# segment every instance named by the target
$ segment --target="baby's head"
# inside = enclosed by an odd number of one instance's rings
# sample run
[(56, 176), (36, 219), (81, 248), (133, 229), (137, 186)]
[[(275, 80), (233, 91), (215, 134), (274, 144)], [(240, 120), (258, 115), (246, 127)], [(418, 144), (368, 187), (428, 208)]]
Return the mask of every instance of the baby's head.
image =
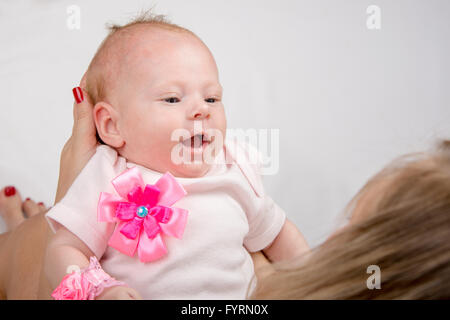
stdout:
[[(224, 141), (226, 128), (226, 119), (222, 102), (222, 90), (215, 61), (207, 46), (191, 31), (170, 23), (160, 16), (152, 16), (138, 19), (122, 27), (113, 26), (110, 33), (100, 46), (90, 65), (86, 74), (86, 89), (94, 105), (94, 118), (98, 133), (103, 142), (114, 148), (124, 157), (130, 161), (156, 171), (163, 172), (169, 171), (176, 176), (183, 177), (201, 177), (210, 169), (210, 161), (202, 161), (202, 154), (212, 150), (213, 144), (210, 140)], [(176, 161), (184, 151), (184, 157), (199, 159), (201, 161)], [(220, 152), (218, 148), (210, 153), (214, 157)]]

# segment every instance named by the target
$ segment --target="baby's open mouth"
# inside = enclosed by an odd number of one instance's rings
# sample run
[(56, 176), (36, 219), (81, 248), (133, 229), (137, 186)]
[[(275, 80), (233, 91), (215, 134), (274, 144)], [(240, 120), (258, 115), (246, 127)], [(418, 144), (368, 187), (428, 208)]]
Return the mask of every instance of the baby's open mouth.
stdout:
[(191, 138), (189, 138), (182, 141), (182, 144), (186, 147), (191, 148), (194, 150), (202, 150), (205, 146), (211, 142), (210, 138), (207, 134), (203, 133), (202, 133), (191, 136)]

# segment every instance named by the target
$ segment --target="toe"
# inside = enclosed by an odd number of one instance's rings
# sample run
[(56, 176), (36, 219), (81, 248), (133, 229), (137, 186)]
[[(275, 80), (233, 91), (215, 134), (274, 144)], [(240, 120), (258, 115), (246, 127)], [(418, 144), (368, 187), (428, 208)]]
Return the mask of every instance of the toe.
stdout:
[(0, 215), (5, 222), (8, 231), (14, 229), (18, 225), (24, 220), (23, 214), (21, 209), (22, 201), (20, 195), (18, 191), (14, 186), (8, 186), (0, 190)]
[(47, 209), (46, 205), (42, 202), (39, 202), (38, 205), (40, 209), (40, 212), (45, 212)]
[(40, 206), (34, 201), (29, 198), (28, 198), (23, 202), (22, 207), (23, 211), (26, 217), (30, 217), (35, 215), (41, 212), (41, 206)]

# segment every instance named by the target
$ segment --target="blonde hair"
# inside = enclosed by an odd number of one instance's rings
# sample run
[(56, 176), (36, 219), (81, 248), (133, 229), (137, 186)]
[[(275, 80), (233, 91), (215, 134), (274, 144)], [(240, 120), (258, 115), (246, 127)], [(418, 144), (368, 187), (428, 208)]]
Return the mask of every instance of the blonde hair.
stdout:
[(151, 12), (152, 9), (140, 13), (133, 19), (125, 25), (111, 24), (107, 24), (107, 28), (109, 32), (98, 48), (96, 53), (91, 61), (86, 74), (86, 85), (85, 89), (94, 106), (97, 102), (105, 100), (107, 92), (107, 87), (112, 85), (112, 80), (118, 76), (112, 73), (116, 69), (112, 68), (112, 64), (115, 63), (116, 48), (114, 47), (117, 45), (116, 38), (126, 35), (129, 30), (135, 26), (143, 26), (154, 27), (167, 30), (174, 32), (188, 33), (198, 38), (192, 31), (178, 25), (171, 23), (165, 15), (157, 15)]
[[(450, 298), (450, 141), (443, 141), (439, 148), (430, 154), (424, 153), (405, 156), (395, 161), (369, 181), (348, 205), (348, 209), (353, 216), (354, 222), (344, 228), (308, 254), (292, 262), (275, 265), (275, 271), (268, 276), (258, 280), (258, 284), (251, 298), (256, 299), (439, 299)], [(367, 268), (371, 265), (379, 266), (381, 273), (381, 289), (368, 289), (367, 280), (371, 275), (367, 273)]]

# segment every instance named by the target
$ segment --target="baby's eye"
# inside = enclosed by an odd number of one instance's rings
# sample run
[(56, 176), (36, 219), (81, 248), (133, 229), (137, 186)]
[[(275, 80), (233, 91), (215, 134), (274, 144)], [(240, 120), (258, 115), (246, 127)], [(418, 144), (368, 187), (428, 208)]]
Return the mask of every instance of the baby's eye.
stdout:
[(209, 98), (204, 100), (208, 103), (214, 103), (219, 99), (213, 98)]
[(172, 103), (176, 103), (181, 101), (176, 97), (171, 97), (169, 98), (164, 99), (165, 102)]

